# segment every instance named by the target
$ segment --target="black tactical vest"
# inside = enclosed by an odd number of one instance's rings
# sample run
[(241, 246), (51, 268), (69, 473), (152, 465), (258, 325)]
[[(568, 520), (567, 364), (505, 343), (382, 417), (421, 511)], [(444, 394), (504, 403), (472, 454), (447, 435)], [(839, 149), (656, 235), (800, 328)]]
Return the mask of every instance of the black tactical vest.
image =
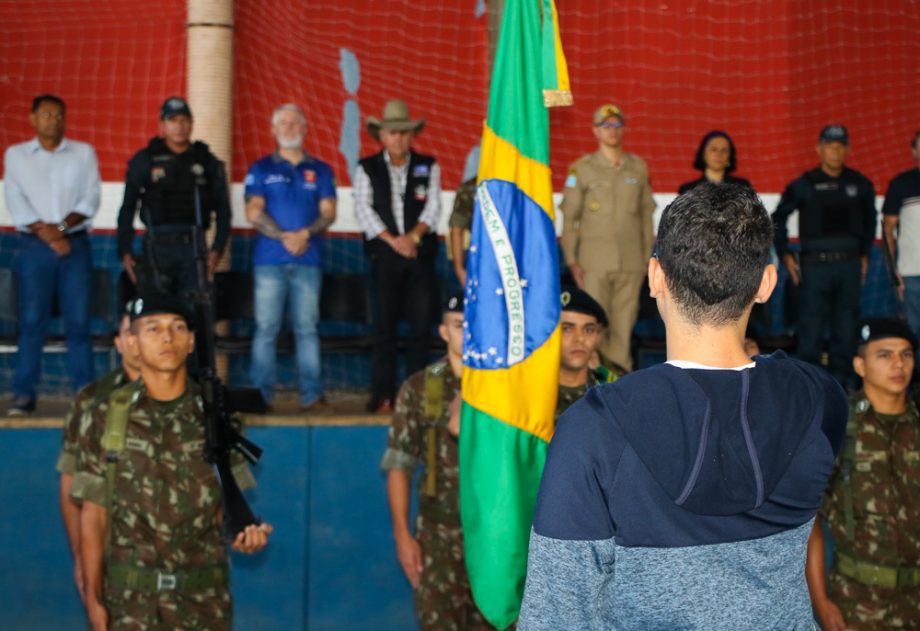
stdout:
[[(406, 188), (403, 192), (404, 208), (404, 225), (407, 233), (417, 224), (427, 202), (431, 169), (435, 161), (434, 157), (413, 153), (410, 156), (406, 181)], [(400, 235), (392, 210), (392, 199), (390, 179), (383, 152), (361, 159), (360, 164), (369, 177), (373, 188), (373, 207), (390, 232), (395, 235)], [(436, 256), (437, 250), (436, 226), (431, 226), (429, 231), (422, 239), (418, 247), (418, 256), (423, 257)], [(376, 248), (389, 247), (378, 238), (368, 241), (365, 237), (365, 250), (370, 253)]]
[(143, 202), (140, 219), (147, 225), (181, 224), (192, 225), (196, 224), (194, 191), (197, 186), (202, 214), (203, 227), (207, 229), (211, 211), (215, 206), (209, 178), (214, 176), (209, 171), (210, 155), (207, 145), (196, 141), (185, 152), (178, 154), (172, 152), (161, 138), (153, 138), (146, 149), (149, 167), (142, 196)]

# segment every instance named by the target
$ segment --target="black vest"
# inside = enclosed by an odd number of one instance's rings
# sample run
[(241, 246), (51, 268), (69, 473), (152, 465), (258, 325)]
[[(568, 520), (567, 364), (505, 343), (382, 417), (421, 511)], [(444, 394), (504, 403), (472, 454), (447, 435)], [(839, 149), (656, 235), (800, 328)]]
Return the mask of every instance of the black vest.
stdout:
[[(419, 154), (412, 152), (409, 159), (406, 182), (406, 188), (403, 192), (404, 208), (404, 225), (406, 234), (416, 225), (427, 201), (431, 169), (435, 161), (434, 157)], [(392, 208), (391, 184), (384, 152), (361, 159), (359, 163), (369, 177), (373, 191), (372, 206), (393, 236), (401, 234), (397, 227)], [(437, 255), (437, 245), (436, 226), (431, 226), (429, 232), (423, 237), (418, 247), (418, 257), (429, 257)], [(383, 248), (389, 251), (390, 247), (378, 238), (367, 240), (365, 236), (365, 251), (370, 254)]]
[(215, 205), (211, 192), (210, 154), (207, 144), (195, 141), (187, 150), (180, 154), (173, 153), (161, 138), (153, 138), (146, 149), (149, 167), (143, 194), (142, 221), (146, 224), (151, 221), (154, 225), (183, 224), (192, 225), (196, 224), (194, 192), (197, 185), (204, 229), (208, 227), (211, 211)]

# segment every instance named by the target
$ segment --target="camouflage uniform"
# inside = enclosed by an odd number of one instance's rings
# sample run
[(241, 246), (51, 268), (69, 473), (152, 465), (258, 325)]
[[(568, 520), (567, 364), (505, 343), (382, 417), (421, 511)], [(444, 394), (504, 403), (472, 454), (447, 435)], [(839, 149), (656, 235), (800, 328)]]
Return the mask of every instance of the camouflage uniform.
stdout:
[[(214, 469), (204, 458), (204, 425), (202, 421), (202, 402), (197, 384), (190, 380), (185, 394), (172, 402), (159, 402), (148, 397), (141, 379), (118, 389), (93, 411), (90, 428), (81, 438), (78, 471), (71, 490), (72, 497), (107, 507), (109, 532), (106, 557), (104, 602), (112, 629), (231, 629), (232, 602), (229, 591), (227, 554), (220, 530), (221, 493)], [(112, 506), (108, 506), (106, 475), (106, 452), (102, 445), (108, 409), (119, 396), (131, 397), (123, 450), (119, 452), (112, 498)], [(237, 466), (235, 472), (241, 488), (254, 485), (247, 468)], [(163, 590), (148, 582), (159, 571), (163, 577)], [(169, 588), (170, 575), (175, 575), (176, 586)]]
[(851, 400), (851, 410), (845, 445), (831, 479), (821, 515), (837, 543), (837, 549), (828, 587), (829, 598), (840, 608), (849, 629), (920, 628), (920, 416), (913, 401), (909, 401), (908, 410), (902, 415), (883, 415), (873, 409), (863, 393), (859, 391)]
[[(476, 178), (474, 177), (463, 182), (457, 189), (449, 222), (449, 228), (461, 228), (464, 232), (464, 248), (468, 247), (469, 236), (472, 226), (475, 199), (476, 195)], [(448, 258), (452, 260), (458, 253), (448, 252)]]
[(84, 387), (77, 394), (65, 418), (62, 446), (56, 466), (56, 470), (62, 474), (73, 475), (76, 471), (79, 452), (79, 444), (80, 438), (88, 429), (93, 409), (116, 389), (128, 383), (127, 375), (121, 367)]
[(605, 383), (610, 383), (614, 381), (625, 374), (625, 371), (617, 370), (613, 370), (601, 364), (597, 369), (589, 370), (587, 382), (581, 386), (575, 387), (564, 386), (560, 384), (558, 389), (557, 404), (555, 412), (555, 418), (558, 419), (566, 410), (586, 393), (588, 389), (597, 385)]
[[(459, 506), (458, 439), (448, 431), (449, 405), (460, 391), (460, 380), (454, 376), (446, 358), (411, 376), (399, 390), (388, 436), (388, 446), (381, 464), (382, 469), (404, 469), (411, 477), (419, 463), (426, 468), (418, 482), (419, 506), (415, 534), (423, 553), (424, 564), (419, 585), (414, 594), (416, 610), (421, 628), (435, 630), (491, 629), (473, 602), (465, 566)], [(427, 400), (426, 378), (440, 380), (441, 386), (440, 412), (434, 420), (426, 414)], [(435, 463), (433, 482), (428, 470), (429, 442), (433, 437), (435, 445)]]

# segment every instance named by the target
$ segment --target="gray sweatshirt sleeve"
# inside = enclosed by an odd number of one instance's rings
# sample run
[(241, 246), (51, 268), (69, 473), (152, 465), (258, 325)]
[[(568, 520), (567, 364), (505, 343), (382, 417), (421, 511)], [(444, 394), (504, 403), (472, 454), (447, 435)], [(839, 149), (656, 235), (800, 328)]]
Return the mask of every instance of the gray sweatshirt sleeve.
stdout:
[(556, 631), (560, 629), (607, 629), (611, 625), (604, 622), (612, 619), (613, 602), (604, 597), (606, 582), (614, 580), (614, 538), (594, 541), (562, 540), (542, 536), (532, 530), (530, 539), (527, 578), (518, 626), (519, 631)]

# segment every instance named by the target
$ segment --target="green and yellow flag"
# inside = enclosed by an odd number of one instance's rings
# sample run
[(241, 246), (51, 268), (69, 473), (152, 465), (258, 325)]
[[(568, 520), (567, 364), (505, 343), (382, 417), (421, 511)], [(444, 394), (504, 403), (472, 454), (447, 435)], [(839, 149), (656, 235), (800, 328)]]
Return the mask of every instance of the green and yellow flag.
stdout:
[(475, 601), (487, 619), (498, 628), (505, 628), (517, 619), (523, 594), (529, 534), (548, 444), (553, 432), (559, 368), (560, 338), (559, 268), (549, 155), (549, 119), (547, 107), (572, 104), (568, 73), (559, 38), (556, 10), (552, 0), (506, 0), (492, 78), (488, 116), (483, 132), (475, 212), (468, 261), (460, 449), (460, 496), (467, 568)]

